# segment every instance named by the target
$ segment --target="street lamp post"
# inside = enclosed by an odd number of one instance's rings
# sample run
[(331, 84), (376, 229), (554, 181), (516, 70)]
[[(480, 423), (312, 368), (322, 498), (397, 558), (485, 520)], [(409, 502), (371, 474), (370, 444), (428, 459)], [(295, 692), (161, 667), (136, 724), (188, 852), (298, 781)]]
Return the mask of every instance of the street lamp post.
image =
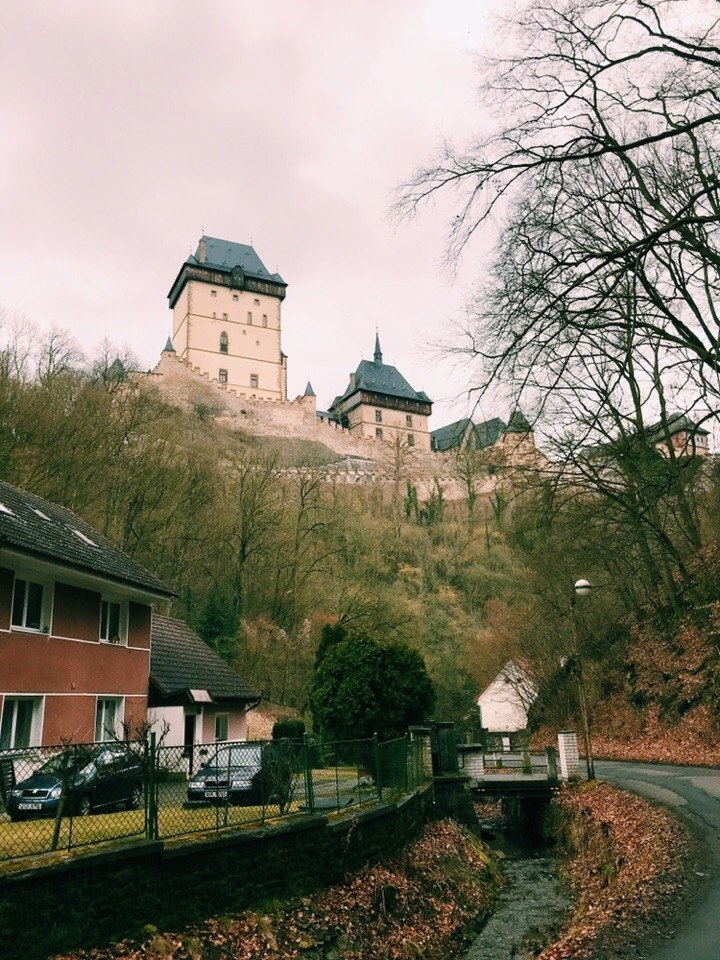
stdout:
[(595, 779), (594, 765), (592, 755), (589, 723), (583, 673), (583, 663), (579, 645), (575, 605), (578, 597), (587, 596), (592, 590), (592, 586), (586, 579), (581, 579), (575, 582), (571, 598), (571, 615), (573, 639), (573, 658), (577, 683), (582, 726), (585, 744), (587, 772), (587, 779), (590, 781)]

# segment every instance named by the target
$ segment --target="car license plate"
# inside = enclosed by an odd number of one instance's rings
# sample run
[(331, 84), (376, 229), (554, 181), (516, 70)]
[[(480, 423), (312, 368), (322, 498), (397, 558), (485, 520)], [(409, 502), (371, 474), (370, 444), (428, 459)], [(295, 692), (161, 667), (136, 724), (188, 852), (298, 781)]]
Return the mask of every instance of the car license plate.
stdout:
[(18, 804), (18, 809), (23, 810), (42, 810), (42, 802), (22, 802)]
[(218, 790), (214, 791), (206, 791), (206, 798), (211, 799), (219, 798), (223, 798), (227, 797), (227, 790)]

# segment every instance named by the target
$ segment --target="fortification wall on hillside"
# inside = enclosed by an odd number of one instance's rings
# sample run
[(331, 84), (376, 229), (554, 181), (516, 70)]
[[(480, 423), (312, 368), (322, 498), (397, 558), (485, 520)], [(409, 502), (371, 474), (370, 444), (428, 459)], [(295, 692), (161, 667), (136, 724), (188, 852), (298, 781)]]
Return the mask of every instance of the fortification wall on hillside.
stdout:
[[(203, 409), (219, 422), (251, 436), (308, 440), (318, 442), (337, 456), (333, 461), (322, 466), (328, 482), (346, 484), (377, 485), (394, 490), (397, 485), (404, 491), (407, 479), (416, 484), (419, 500), (426, 500), (436, 490), (436, 482), (440, 484), (444, 498), (450, 502), (466, 498), (466, 489), (456, 475), (452, 455), (405, 448), (399, 453), (393, 445), (382, 440), (354, 437), (347, 429), (316, 417), (314, 397), (300, 397), (291, 401), (258, 400), (247, 396), (179, 360), (175, 353), (165, 352), (148, 379), (167, 402), (187, 410)], [(534, 453), (522, 443), (516, 451), (514, 443), (502, 450), (502, 459), (509, 463), (530, 459)], [(497, 486), (497, 478), (487, 476), (476, 493), (491, 496)]]

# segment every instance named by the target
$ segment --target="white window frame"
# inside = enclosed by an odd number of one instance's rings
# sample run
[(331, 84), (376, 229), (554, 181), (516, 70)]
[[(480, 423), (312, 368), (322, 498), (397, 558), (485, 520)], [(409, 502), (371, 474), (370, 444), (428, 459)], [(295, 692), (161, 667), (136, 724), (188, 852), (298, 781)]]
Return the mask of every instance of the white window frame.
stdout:
[(218, 382), (222, 384), (228, 384), (228, 370), (224, 368), (219, 368)]
[[(94, 734), (95, 742), (111, 742), (118, 739), (122, 739), (122, 724), (124, 720), (124, 714), (125, 696), (103, 696), (96, 697), (95, 723)], [(109, 703), (114, 704), (113, 730), (109, 728), (106, 716)]]
[[(13, 583), (11, 611), (11, 630), (16, 631), (40, 634), (51, 634), (52, 624), (54, 591), (52, 582), (37, 577), (33, 574), (22, 571), (15, 571)], [(25, 624), (27, 613), (28, 591), (25, 592), (23, 614), (23, 624), (15, 623), (15, 596), (16, 584), (18, 580), (42, 586), (41, 617), (40, 628), (30, 627)]]
[(15, 740), (17, 729), (17, 710), (16, 706), (19, 701), (32, 702), (33, 707), (29, 742), (28, 746), (32, 747), (40, 745), (44, 708), (45, 696), (31, 695), (10, 695), (6, 694), (3, 699), (2, 710), (0, 714), (0, 732), (6, 719), (6, 712), (12, 704), (14, 708), (14, 715), (11, 721), (11, 730), (10, 739), (8, 745), (0, 744), (0, 749), (20, 749), (26, 745), (16, 745)]
[[(214, 728), (215, 742), (227, 742), (229, 737), (229, 712), (223, 712), (221, 713), (216, 713), (214, 717)], [(225, 731), (225, 736), (221, 738), (218, 737), (218, 720), (224, 721)]]
[[(100, 613), (99, 622), (99, 640), (103, 643), (115, 643), (121, 645), (126, 646), (128, 641), (128, 632), (129, 606), (128, 602), (109, 595), (101, 595)], [(109, 604), (116, 604), (119, 608), (119, 629), (118, 640), (114, 640), (108, 635), (103, 635), (104, 631), (109, 634)], [(108, 624), (103, 624), (103, 604), (108, 604)]]
[(259, 375), (255, 373), (250, 373), (250, 389), (259, 389)]

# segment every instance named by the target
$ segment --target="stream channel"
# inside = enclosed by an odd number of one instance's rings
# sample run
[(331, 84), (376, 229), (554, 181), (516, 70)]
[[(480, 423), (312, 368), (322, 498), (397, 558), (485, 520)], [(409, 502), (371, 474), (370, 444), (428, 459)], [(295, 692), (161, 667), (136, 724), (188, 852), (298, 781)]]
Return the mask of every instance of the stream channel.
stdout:
[(539, 948), (551, 943), (573, 901), (558, 875), (559, 860), (552, 847), (538, 838), (526, 838), (505, 829), (493, 827), (496, 838), (488, 843), (492, 849), (503, 856), (502, 867), (505, 883), (497, 901), (496, 909), (464, 956), (464, 960), (523, 960), (537, 955)]

